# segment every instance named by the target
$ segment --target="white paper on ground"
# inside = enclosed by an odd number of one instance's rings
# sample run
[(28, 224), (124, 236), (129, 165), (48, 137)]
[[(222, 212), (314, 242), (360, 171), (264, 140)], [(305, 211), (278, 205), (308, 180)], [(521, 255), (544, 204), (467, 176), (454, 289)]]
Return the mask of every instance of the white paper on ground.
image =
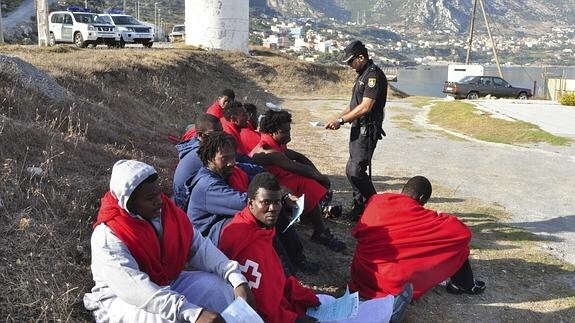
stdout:
[(267, 102), (265, 105), (267, 105), (265, 106), (271, 110), (276, 111), (281, 111), (282, 109), (282, 107), (275, 104), (271, 102)]
[(282, 232), (283, 233), (285, 233), (289, 227), (291, 227), (300, 217), (303, 212), (304, 208), (304, 206), (305, 194), (302, 194), (302, 196), (298, 198), (297, 203), (296, 201), (297, 206), (296, 207), (292, 209), (292, 219), (290, 222)]
[(228, 323), (264, 323), (260, 316), (240, 297), (237, 297), (221, 314), (222, 318)]
[(306, 314), (315, 318), (321, 322), (326, 321), (333, 321), (345, 319), (356, 316), (358, 312), (359, 304), (359, 297), (357, 292), (350, 294), (348, 287), (344, 295), (330, 302), (322, 303), (318, 308), (308, 308)]
[(311, 121), (309, 122), (311, 126), (316, 127), (322, 127), (324, 126), (323, 122), (319, 121)]

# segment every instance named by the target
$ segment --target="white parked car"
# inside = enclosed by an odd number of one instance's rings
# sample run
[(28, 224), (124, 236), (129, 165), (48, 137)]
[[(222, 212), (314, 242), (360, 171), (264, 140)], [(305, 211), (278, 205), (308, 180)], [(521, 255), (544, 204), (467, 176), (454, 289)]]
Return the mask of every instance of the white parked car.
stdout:
[(154, 31), (152, 27), (145, 25), (132, 16), (123, 14), (98, 14), (98, 20), (115, 25), (120, 34), (120, 39), (119, 46), (124, 47), (126, 43), (139, 44), (143, 44), (143, 46), (150, 48), (153, 46), (154, 38)]
[(174, 25), (172, 31), (169, 35), (169, 40), (170, 42), (183, 41), (185, 40), (185, 25)]
[(78, 47), (85, 47), (89, 45), (107, 44), (110, 48), (118, 45), (120, 40), (120, 35), (114, 25), (100, 21), (97, 15), (81, 8), (69, 8), (68, 11), (56, 11), (49, 14), (49, 46), (53, 46), (57, 43), (73, 43)]

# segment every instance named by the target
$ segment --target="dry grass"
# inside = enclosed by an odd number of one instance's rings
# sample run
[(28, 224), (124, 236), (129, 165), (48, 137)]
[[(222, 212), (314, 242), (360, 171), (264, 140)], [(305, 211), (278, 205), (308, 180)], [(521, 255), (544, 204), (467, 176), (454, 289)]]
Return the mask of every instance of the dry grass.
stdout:
[(217, 95), (223, 88), (234, 88), (240, 99), (261, 105), (267, 101), (280, 101), (272, 93), (291, 83), (290, 89), (298, 93), (334, 93), (330, 86), (339, 81), (339, 74), (348, 71), (327, 69), (297, 62), (277, 55), (262, 59), (238, 54), (210, 53), (186, 48), (170, 50), (108, 49), (82, 50), (65, 46), (42, 48), (15, 46), (1, 46), (0, 53), (18, 57), (48, 74), (71, 93), (70, 97), (56, 103), (35, 90), (35, 79), (26, 80), (29, 90), (19, 85), (16, 76), (0, 72), (0, 234), (3, 238), (0, 248), (0, 284), (5, 287), (0, 297), (0, 317), (9, 322), (34, 321), (87, 321), (91, 319), (81, 302), (83, 294), (92, 288), (89, 239), (92, 223), (101, 197), (107, 188), (111, 166), (117, 159), (130, 158), (142, 160), (155, 166), (162, 176), (162, 186), (167, 192), (171, 192), (171, 178), (177, 158), (175, 149), (167, 140), (167, 134), (179, 134)]

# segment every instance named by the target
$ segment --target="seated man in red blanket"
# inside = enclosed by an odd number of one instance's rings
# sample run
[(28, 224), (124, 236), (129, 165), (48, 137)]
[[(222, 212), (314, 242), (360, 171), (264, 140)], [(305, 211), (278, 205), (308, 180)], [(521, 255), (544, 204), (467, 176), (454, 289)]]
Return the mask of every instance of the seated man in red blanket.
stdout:
[(284, 110), (277, 111), (268, 110), (260, 122), (260, 129), (261, 137), (260, 142), (251, 153), (253, 161), (261, 165), (265, 166), (266, 170), (275, 175), (281, 185), (288, 188), (292, 193), (299, 197), (305, 194), (302, 220), (311, 222), (314, 228), (311, 240), (322, 244), (335, 251), (341, 251), (345, 249), (345, 244), (332, 235), (323, 220), (320, 205), (320, 201), (325, 197), (330, 184), (329, 178), (321, 173), (309, 159), (302, 154), (290, 149), (286, 146), (291, 140), (291, 114)]
[(247, 127), (240, 129), (240, 135), (242, 143), (248, 153), (252, 151), (256, 147), (260, 140), (261, 134), (257, 130), (259, 121), (258, 120), (258, 116), (257, 107), (253, 104), (248, 103), (243, 105), (246, 111), (248, 120)]
[[(238, 261), (243, 272), (254, 295), (257, 311), (267, 323), (317, 322), (313, 318), (306, 316), (306, 309), (320, 305), (320, 301), (326, 302), (333, 298), (327, 295), (316, 295), (312, 289), (302, 286), (295, 276), (286, 276), (282, 270), (281, 262), (273, 247), (273, 239), (276, 233), (275, 226), (278, 220), (282, 206), (282, 191), (277, 180), (272, 174), (265, 172), (255, 176), (248, 188), (248, 205), (224, 226), (218, 246), (227, 256)], [(394, 298), (390, 296), (362, 303), (358, 310), (358, 315), (345, 322), (387, 322), (395, 317), (402, 317), (409, 299), (405, 300), (402, 306), (399, 301), (394, 304)], [(393, 313), (394, 306), (399, 310)]]
[(456, 294), (480, 294), (486, 288), (483, 282), (474, 280), (468, 258), (470, 249), (471, 231), (455, 216), (441, 213), (424, 208), (424, 204), (429, 200), (432, 192), (431, 184), (425, 177), (417, 176), (410, 179), (404, 187), (401, 194), (391, 193), (376, 194), (370, 199), (362, 216), (352, 231), (352, 235), (357, 239), (357, 246), (351, 268), (351, 288), (360, 292), (361, 297), (371, 298), (398, 294), (406, 282), (413, 283), (413, 298), (417, 299), (430, 289), (447, 279), (451, 278), (446, 291)]
[(224, 117), (224, 111), (228, 105), (235, 101), (235, 94), (233, 90), (229, 89), (224, 89), (221, 93), (216, 99), (213, 103), (206, 111), (206, 113), (213, 115), (218, 118)]
[(229, 107), (224, 110), (224, 117), (220, 119), (224, 131), (233, 137), (236, 142), (236, 152), (239, 159), (243, 156), (248, 156), (249, 152), (244, 145), (241, 138), (240, 133), (241, 130), (248, 127), (248, 117), (245, 109), (242, 103), (236, 101), (229, 105)]

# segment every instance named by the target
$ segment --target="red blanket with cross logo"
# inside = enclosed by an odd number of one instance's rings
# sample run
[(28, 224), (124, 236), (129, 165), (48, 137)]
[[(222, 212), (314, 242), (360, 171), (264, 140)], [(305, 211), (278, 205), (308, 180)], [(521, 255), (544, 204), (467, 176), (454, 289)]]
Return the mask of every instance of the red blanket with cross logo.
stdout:
[(294, 276), (286, 277), (284, 273), (280, 259), (273, 247), (274, 228), (267, 229), (261, 227), (247, 206), (240, 212), (223, 228), (218, 246), (229, 258), (239, 262), (242, 272), (247, 279), (255, 299), (258, 312), (266, 322), (271, 323), (294, 322), (297, 317), (303, 315), (308, 307), (319, 305), (319, 301), (313, 290), (302, 286)]

